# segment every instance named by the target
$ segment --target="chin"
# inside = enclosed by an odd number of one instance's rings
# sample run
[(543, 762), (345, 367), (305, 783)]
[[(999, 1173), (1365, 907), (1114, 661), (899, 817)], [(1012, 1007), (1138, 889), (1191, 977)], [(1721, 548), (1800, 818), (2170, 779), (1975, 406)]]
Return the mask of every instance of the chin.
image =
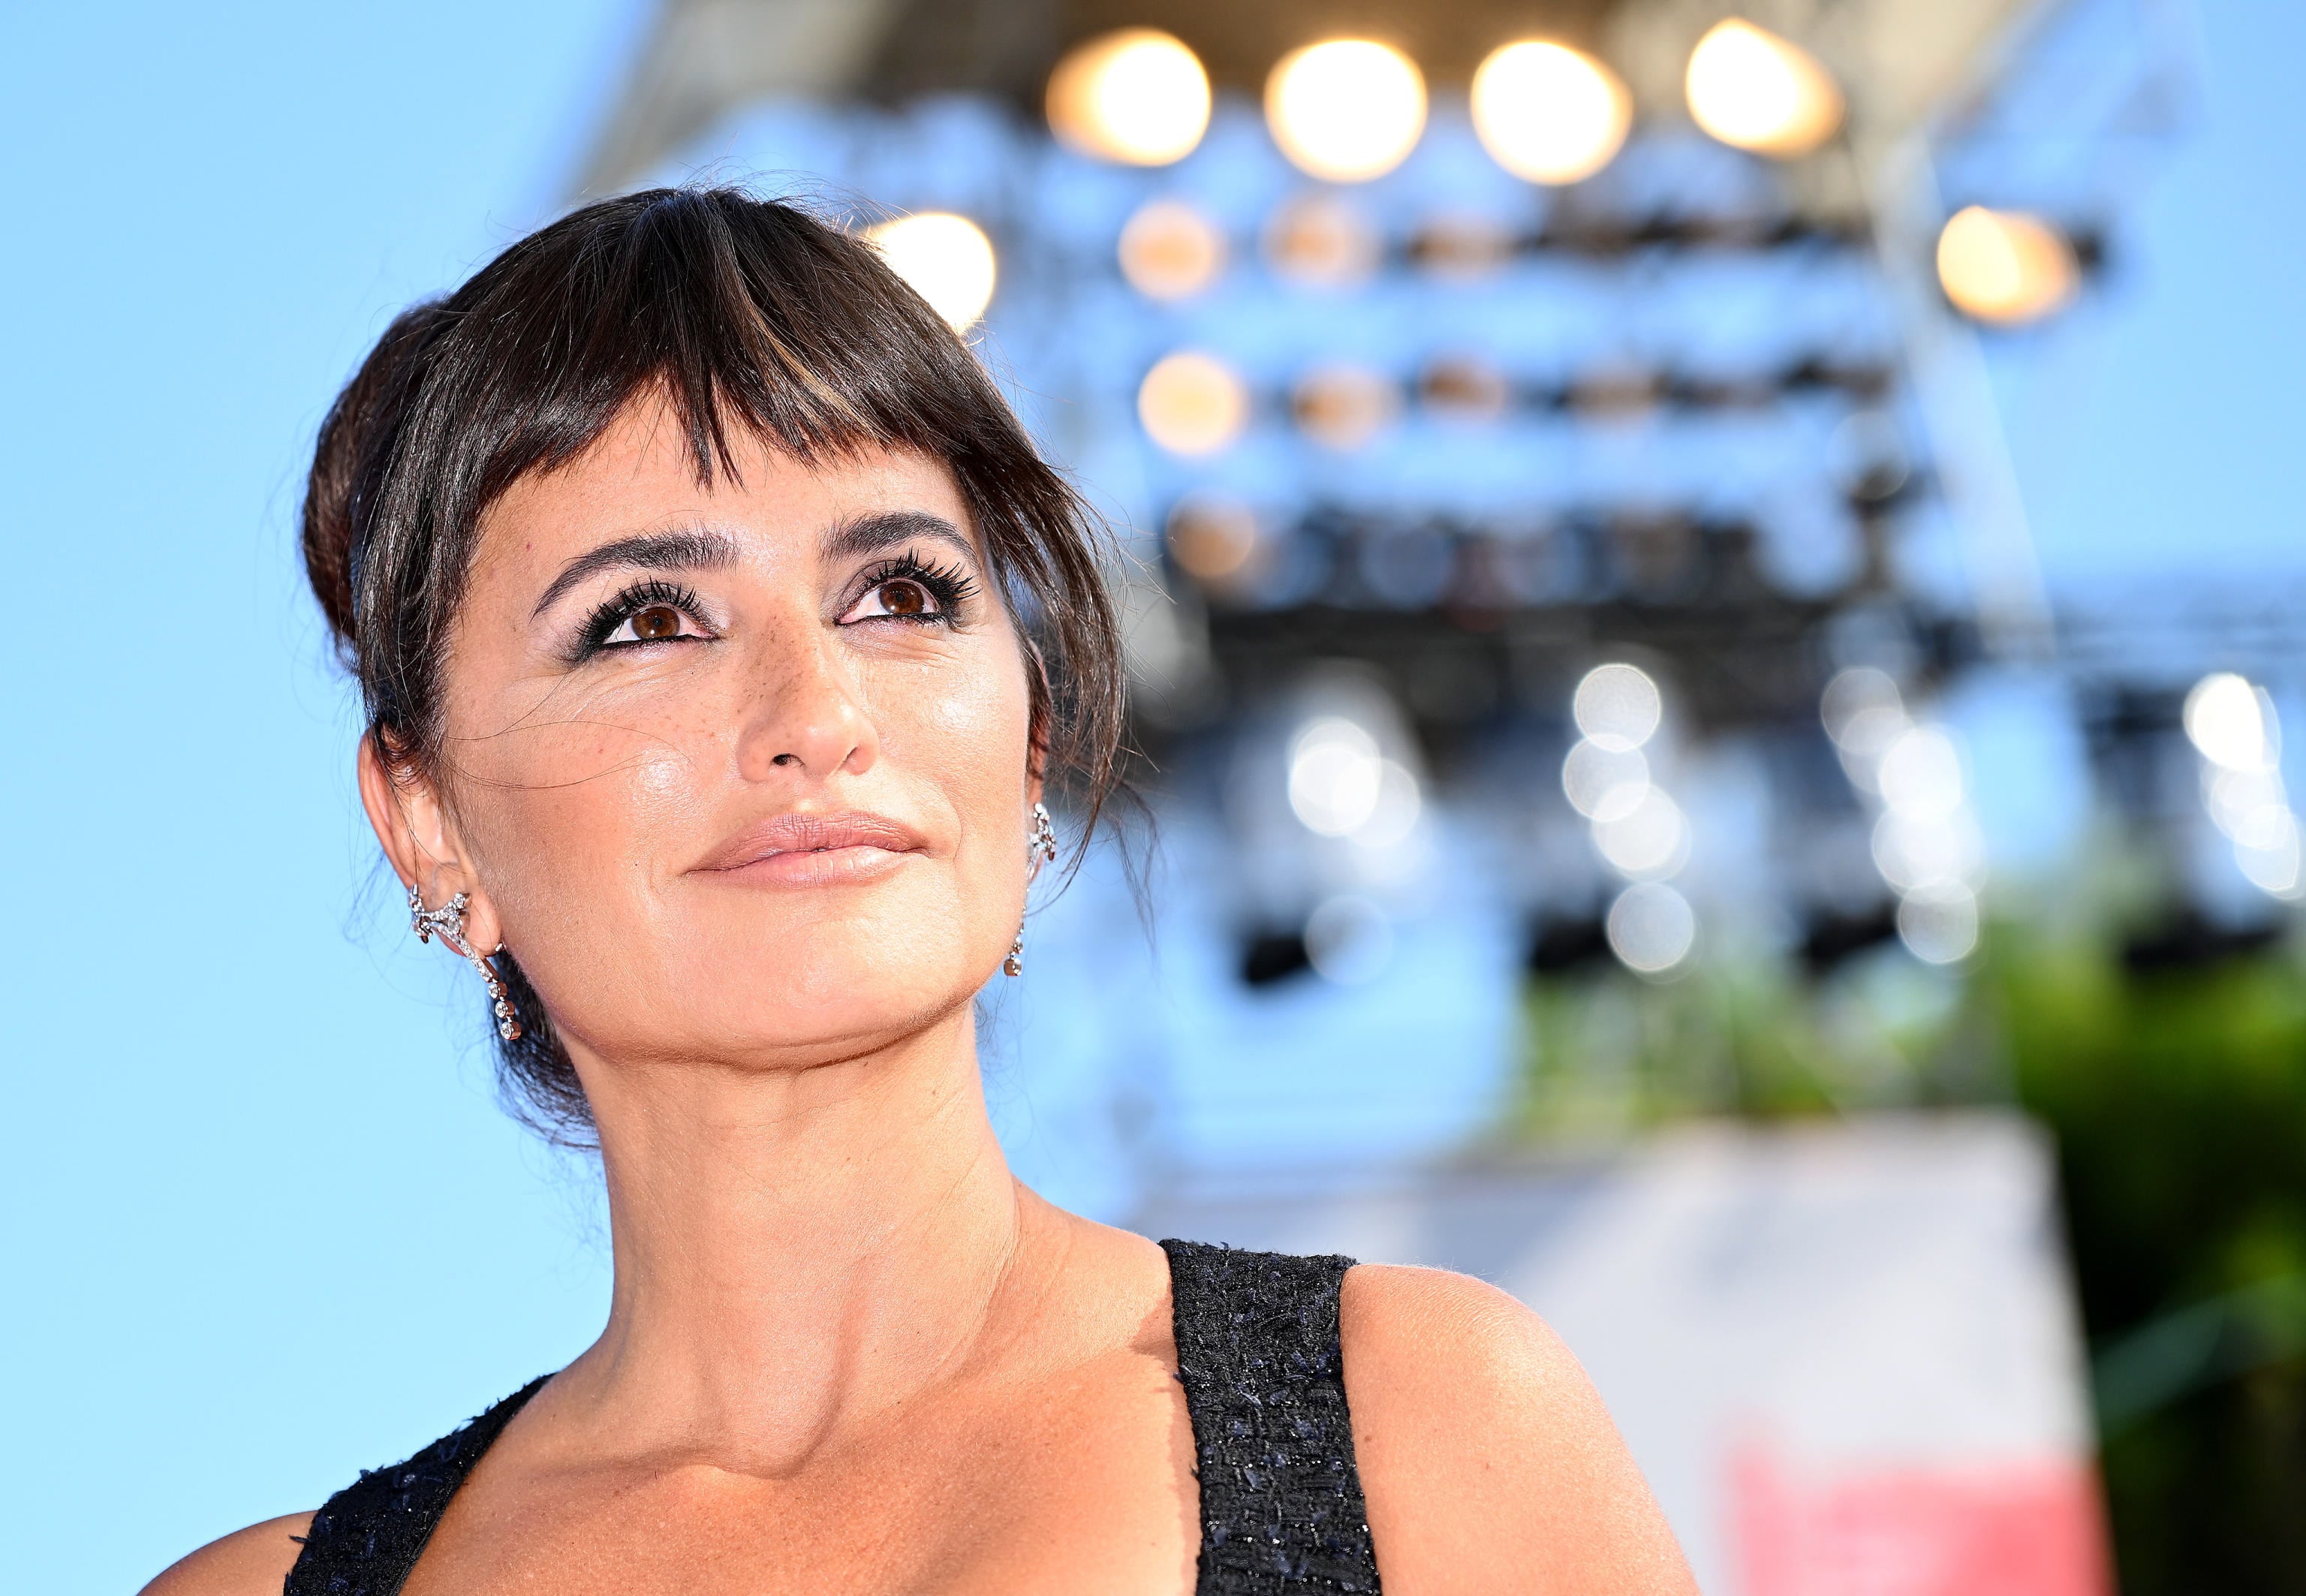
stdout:
[(998, 963), (998, 951), (982, 958), (950, 935), (927, 938), (919, 926), (900, 927), (848, 922), (817, 928), (807, 937), (767, 938), (735, 957), (687, 967), (687, 991), (718, 1012), (700, 1015), (680, 1028), (696, 1033), (709, 1052), (737, 1042), (739, 1051), (816, 1051), (866, 1039), (888, 1040), (930, 1025), (969, 1002)]

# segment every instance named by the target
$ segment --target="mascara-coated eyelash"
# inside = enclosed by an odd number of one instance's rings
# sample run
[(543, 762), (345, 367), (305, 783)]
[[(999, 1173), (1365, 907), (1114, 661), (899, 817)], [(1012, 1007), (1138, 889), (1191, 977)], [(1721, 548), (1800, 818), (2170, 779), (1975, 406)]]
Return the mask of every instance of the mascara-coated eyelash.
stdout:
[(584, 624), (571, 654), (576, 661), (603, 652), (682, 640), (688, 633), (671, 637), (610, 641), (611, 635), (628, 621), (651, 608), (672, 608), (703, 631), (711, 629), (696, 591), (680, 583), (652, 578), (629, 585), (595, 608)]
[(910, 550), (870, 567), (860, 577), (858, 600), (849, 607), (852, 610), (867, 595), (893, 583), (903, 582), (915, 585), (929, 597), (935, 608), (910, 612), (886, 611), (878, 615), (861, 617), (858, 620), (888, 620), (911, 624), (952, 625), (961, 608), (977, 591), (975, 580), (958, 566), (929, 562)]

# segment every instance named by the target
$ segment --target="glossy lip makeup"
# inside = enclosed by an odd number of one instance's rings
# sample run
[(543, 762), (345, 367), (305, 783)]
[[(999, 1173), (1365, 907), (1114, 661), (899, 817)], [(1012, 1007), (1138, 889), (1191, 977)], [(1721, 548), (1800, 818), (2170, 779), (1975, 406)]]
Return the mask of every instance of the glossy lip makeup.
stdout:
[(744, 829), (693, 868), (739, 883), (769, 886), (814, 886), (858, 884), (883, 879), (901, 868), (910, 856), (924, 851), (927, 841), (911, 828), (885, 816), (858, 810), (830, 815), (787, 814)]

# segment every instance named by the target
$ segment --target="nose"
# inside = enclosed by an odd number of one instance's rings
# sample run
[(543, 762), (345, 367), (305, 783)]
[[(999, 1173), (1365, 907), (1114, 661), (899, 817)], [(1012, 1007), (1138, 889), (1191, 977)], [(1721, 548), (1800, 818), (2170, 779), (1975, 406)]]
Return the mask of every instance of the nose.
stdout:
[(860, 775), (877, 760), (878, 736), (854, 672), (838, 640), (823, 628), (807, 625), (764, 641), (764, 655), (756, 668), (738, 751), (739, 772), (747, 781), (767, 780), (776, 772), (823, 781), (841, 772)]

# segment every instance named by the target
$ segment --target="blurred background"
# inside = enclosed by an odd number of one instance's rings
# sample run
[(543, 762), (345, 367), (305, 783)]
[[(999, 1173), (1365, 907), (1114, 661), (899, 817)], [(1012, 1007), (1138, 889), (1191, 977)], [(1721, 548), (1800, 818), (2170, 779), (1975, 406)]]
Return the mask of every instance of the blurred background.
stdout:
[(481, 1005), (453, 968), (410, 945), (352, 792), (354, 713), (294, 563), (302, 462), (326, 403), (389, 317), (584, 196), (694, 177), (747, 182), (864, 229), (981, 354), (1116, 531), (1144, 814), (1032, 915), (1025, 977), (986, 994), (988, 1093), (1018, 1169), (1052, 1199), (1146, 1231), (1465, 1267), (1521, 1293), (1564, 1331), (1608, 1396), (1710, 1590), (1769, 1596), (2306, 1592), (2306, 875), (2288, 781), (2306, 781), (2305, 568), (2289, 427), (2306, 363), (2305, 13), (2273, 0), (1294, 0), (1251, 7), (1183, 0), (414, 0), (383, 12), (256, 4), (19, 9), (0, 25), (7, 227), (6, 558), (33, 607), (0, 631), (13, 891), (0, 1158), (6, 1561), (25, 1590), (115, 1592), (237, 1524), (304, 1507), (583, 1347), (606, 1307), (606, 1251), (594, 1171), (529, 1143), (493, 1107)]

